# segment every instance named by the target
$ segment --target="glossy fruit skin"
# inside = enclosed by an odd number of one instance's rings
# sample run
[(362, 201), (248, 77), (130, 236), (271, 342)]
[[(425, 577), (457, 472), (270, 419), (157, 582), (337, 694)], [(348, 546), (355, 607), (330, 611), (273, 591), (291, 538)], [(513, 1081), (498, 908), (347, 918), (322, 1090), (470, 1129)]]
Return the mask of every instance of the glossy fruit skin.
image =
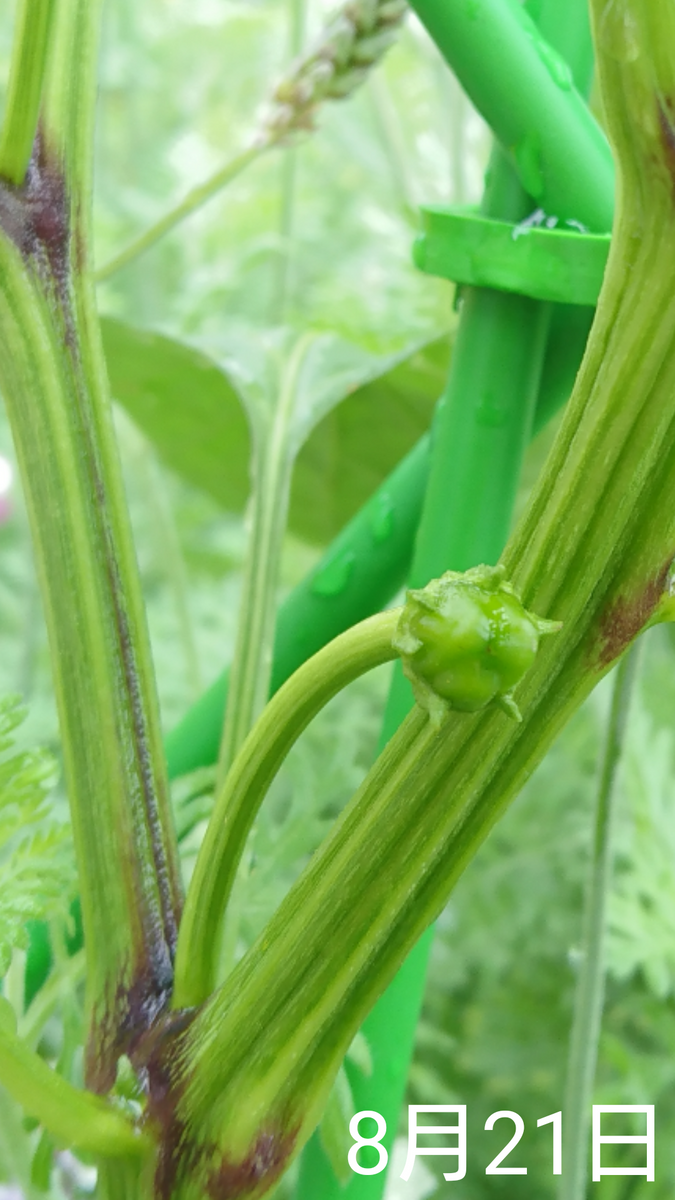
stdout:
[(448, 572), (422, 589), (409, 592), (396, 634), (395, 645), (402, 659), (404, 672), (411, 681), (416, 698), (438, 726), (449, 710), (474, 713), (494, 702), (500, 703), (516, 720), (521, 717), (511, 693), (535, 660), (541, 636), (558, 631), (560, 623), (544, 620), (526, 610), (514, 589), (505, 579), (503, 568), (480, 566), (464, 573)]

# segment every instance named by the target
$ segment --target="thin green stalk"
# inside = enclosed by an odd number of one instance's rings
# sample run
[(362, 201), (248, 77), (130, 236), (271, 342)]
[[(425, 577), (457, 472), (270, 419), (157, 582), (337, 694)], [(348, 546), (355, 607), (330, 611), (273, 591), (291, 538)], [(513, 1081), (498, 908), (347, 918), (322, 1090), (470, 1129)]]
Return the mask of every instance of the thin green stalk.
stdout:
[(229, 768), (253, 725), (264, 708), (269, 693), (275, 620), (276, 598), (283, 540), (286, 527), (294, 454), (293, 421), (298, 379), (307, 351), (315, 336), (309, 332), (298, 339), (285, 366), (278, 399), (270, 422), (264, 413), (254, 420), (251, 525), (244, 570), (237, 631), (218, 768), (217, 785), (221, 787)]
[[(236, 637), (217, 773), (217, 785), (222, 786), (228, 771), (245, 739), (264, 707), (269, 694), (276, 613), (276, 599), (283, 541), (286, 527), (295, 450), (293, 424), (297, 383), (307, 350), (315, 335), (308, 334), (298, 339), (284, 368), (278, 398), (271, 418), (266, 411), (254, 412), (252, 422), (253, 446), (252, 489), (250, 503), (250, 532), (244, 569)], [(288, 300), (295, 197), (295, 152), (289, 152), (283, 160), (281, 226), (283, 247), (278, 276), (275, 303), (281, 321)], [(293, 57), (299, 53), (303, 39), (306, 11), (304, 0), (292, 0), (290, 46)]]
[(224, 914), (247, 838), (271, 782), (297, 738), (330, 699), (361, 674), (397, 657), (391, 643), (400, 614), (399, 609), (380, 614), (353, 627), (309, 659), (273, 697), (238, 754), (217, 797), (189, 888), (179, 936), (175, 982), (172, 1003), (175, 1009), (200, 1005), (213, 991)]
[(12, 1099), (7, 1091), (0, 1084), (0, 1161), (8, 1173), (10, 1179), (20, 1186), (23, 1200), (37, 1200), (38, 1193), (31, 1183), (30, 1168), (32, 1149), (29, 1135), (24, 1126), (20, 1108)]
[(398, 115), (384, 73), (380, 70), (372, 75), (369, 82), (369, 91), (373, 109), (380, 132), (382, 145), (389, 164), (392, 181), (402, 206), (408, 215), (416, 219), (415, 196), (415, 188), (408, 162), (405, 143), (401, 130)]
[[(271, 687), (272, 694), (313, 654), (344, 630), (387, 605), (403, 584), (418, 522), (428, 470), (429, 441), (428, 434), (420, 441), (323, 555), (316, 569), (281, 603), (277, 617)], [(166, 749), (170, 774), (176, 777), (217, 761), (226, 701), (229, 693), (229, 671), (225, 671), (167, 736)], [(345, 588), (328, 595), (315, 584), (335, 563), (347, 565)], [(392, 535), (385, 539), (375, 537), (377, 517), (384, 507), (392, 513)]]
[(606, 913), (611, 888), (613, 861), (613, 837), (617, 799), (617, 777), (622, 755), (624, 735), (635, 682), (639, 667), (641, 644), (637, 643), (621, 660), (616, 670), (611, 706), (606, 732), (596, 804), (593, 841), (584, 914), (584, 929), (569, 1051), (564, 1105), (563, 1168), (559, 1192), (560, 1200), (585, 1200), (588, 1181), (588, 1151), (591, 1107), (604, 1002), (605, 967)]
[(198, 209), (240, 175), (248, 166), (276, 144), (276, 141), (260, 139), (237, 155), (201, 184), (191, 189), (181, 202), (141, 235), (135, 239), (122, 251), (96, 270), (94, 277), (98, 283), (111, 277), (148, 250), (180, 223)]
[(36, 1118), (61, 1144), (92, 1153), (115, 1157), (142, 1156), (147, 1154), (153, 1143), (140, 1134), (126, 1116), (98, 1097), (74, 1087), (48, 1066), (46, 1062), (23, 1044), (13, 1032), (4, 1008), (5, 1002), (0, 1003), (0, 1082), (28, 1116)]
[(15, 42), (11, 61), (5, 115), (0, 136), (0, 176), (17, 186), (23, 183), (29, 163), (36, 134), (49, 46), (50, 26), (56, 0), (20, 0), (16, 18)]
[[(281, 164), (281, 201), (280, 224), (281, 247), (277, 263), (276, 282), (273, 306), (273, 323), (283, 324), (287, 308), (291, 297), (294, 253), (295, 213), (299, 159), (297, 147), (289, 147), (283, 157)], [(305, 37), (307, 14), (307, 0), (290, 0), (290, 24), (288, 44), (288, 57), (293, 61), (301, 53)]]
[(4, 977), (3, 984), (3, 995), (13, 1009), (17, 1020), (21, 1019), (24, 1013), (25, 977), (27, 956), (23, 949), (15, 948), (12, 954), (10, 965)]
[[(202, 1195), (207, 1180), (240, 1181), (239, 1199), (264, 1196), (316, 1123), (341, 1060), (362, 1019), (426, 927), (441, 912), (455, 881), (573, 711), (655, 614), (665, 593), (675, 546), (675, 309), (669, 265), (675, 252), (675, 211), (667, 172), (648, 168), (659, 143), (649, 137), (641, 154), (645, 109), (640, 103), (640, 82), (624, 68), (611, 99), (626, 124), (636, 112), (641, 122), (636, 139), (644, 191), (619, 224), (601, 305), (577, 387), (541, 481), (502, 561), (529, 610), (564, 622), (562, 631), (545, 642), (516, 696), (524, 718), (519, 725), (494, 708), (474, 715), (452, 713), (437, 736), (419, 709), (408, 717), (266, 928), (226, 982), (166, 1048), (160, 1074), (164, 1106), (168, 1071), (174, 1105), (157, 1111), (163, 1125), (159, 1180), (187, 1200)], [(177, 1129), (184, 1133), (179, 1155), (172, 1150)]]
[(71, 957), (59, 963), (31, 1003), (19, 1023), (18, 1029), (21, 1041), (29, 1048), (35, 1048), (47, 1022), (59, 1006), (64, 994), (71, 994), (85, 979), (86, 962), (84, 950), (80, 950)]

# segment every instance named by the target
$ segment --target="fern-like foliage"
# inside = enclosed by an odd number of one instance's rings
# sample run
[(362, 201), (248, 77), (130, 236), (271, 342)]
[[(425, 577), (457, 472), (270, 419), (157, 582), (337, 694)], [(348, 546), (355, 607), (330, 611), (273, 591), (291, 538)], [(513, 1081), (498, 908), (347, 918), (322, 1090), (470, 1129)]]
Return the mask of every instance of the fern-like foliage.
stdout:
[(75, 871), (68, 826), (54, 819), (48, 797), (56, 779), (57, 769), (54, 757), (43, 751), (15, 751), (14, 746), (16, 730), (27, 714), (18, 697), (10, 696), (0, 700), (0, 978), (7, 971), (13, 948), (26, 948), (28, 940), (25, 922), (64, 913), (74, 893)]

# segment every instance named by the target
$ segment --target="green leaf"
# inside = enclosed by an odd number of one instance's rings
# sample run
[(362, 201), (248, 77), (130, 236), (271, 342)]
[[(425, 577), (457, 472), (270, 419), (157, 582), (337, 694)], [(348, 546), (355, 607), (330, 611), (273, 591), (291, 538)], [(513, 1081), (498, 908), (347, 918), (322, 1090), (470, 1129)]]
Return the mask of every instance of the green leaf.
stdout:
[(450, 346), (449, 339), (444, 337), (416, 347), (388, 370), (356, 390), (326, 416), (311, 434), (298, 457), (291, 490), (290, 528), (307, 539), (321, 544), (330, 541), (370, 496), (429, 427), (435, 404), (443, 389), (447, 374)]
[(128, 412), (157, 449), (165, 463), (190, 483), (206, 491), (226, 509), (238, 511), (244, 506), (249, 488), (249, 434), (247, 420), (237, 392), (226, 373), (202, 352), (159, 333), (138, 329), (111, 318), (104, 318), (101, 326), (113, 396)]
[[(300, 442), (314, 422), (319, 420), (299, 453), (292, 481), (290, 530), (307, 540), (321, 543), (330, 540), (426, 430), (446, 374), (450, 342), (442, 337), (395, 356), (373, 356), (338, 338), (319, 334), (305, 356), (299, 390), (297, 437)], [(245, 395), (249, 411), (260, 411), (274, 390), (278, 374), (278, 348), (272, 342), (265, 355), (248, 340), (238, 337), (238, 369), (232, 361), (221, 367), (202, 351), (158, 333), (138, 329), (111, 318), (103, 319), (103, 335), (113, 394), (153, 443), (166, 464), (192, 484), (204, 490), (227, 510), (241, 511), (249, 494), (250, 434), (240, 395)]]
[(8, 753), (12, 745), (12, 734), (25, 715), (16, 696), (0, 700), (0, 978), (7, 972), (13, 948), (27, 948), (26, 921), (42, 919), (60, 912), (65, 915), (75, 887), (75, 874), (68, 827), (51, 819), (47, 797), (55, 779), (56, 765), (50, 756), (41, 752)]

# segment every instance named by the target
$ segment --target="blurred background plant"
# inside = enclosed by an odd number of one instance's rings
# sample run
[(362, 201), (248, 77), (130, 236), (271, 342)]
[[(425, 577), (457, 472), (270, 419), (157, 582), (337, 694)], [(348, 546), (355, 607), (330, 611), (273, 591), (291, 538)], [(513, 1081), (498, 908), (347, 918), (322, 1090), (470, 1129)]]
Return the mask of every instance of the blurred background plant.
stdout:
[[(247, 539), (248, 430), (238, 393), (265, 389), (264, 349), (309, 332), (336, 345), (335, 379), (348, 354), (360, 366), (342, 386), (343, 404), (321, 416), (298, 458), (280, 567), (281, 594), (303, 578), (331, 537), (426, 427), (441, 385), (454, 322), (451, 287), (414, 271), (410, 255), (418, 202), (477, 200), (488, 148), (488, 134), (419, 25), (409, 16), (384, 61), (346, 101), (321, 106), (315, 130), (259, 160), (143, 254), (100, 284), (100, 300), (114, 389), (119, 398), (118, 429), (147, 606), (165, 729), (169, 730), (232, 656)], [(511, 1194), (511, 1181), (483, 1174), (502, 1137), (482, 1132), (487, 1115), (501, 1108), (518, 1110), (526, 1121), (518, 1196), (553, 1197), (549, 1131), (536, 1131), (536, 1119), (561, 1107), (598, 755), (609, 692), (604, 684), (578, 714), (468, 870), (439, 925), (410, 1084), (411, 1103), (468, 1103), (470, 1166), (455, 1195), (466, 1200)], [(297, 53), (315, 39), (329, 10), (296, 0), (107, 0), (101, 61), (95, 196), (96, 262), (103, 266), (244, 148), (267, 118), (269, 97)], [(671, 1196), (675, 1179), (675, 805), (674, 764), (675, 644), (670, 628), (650, 632), (621, 781), (617, 871), (612, 894), (608, 989), (597, 1085), (597, 1101), (656, 1104), (660, 1170), (651, 1197)], [(388, 683), (386, 667), (336, 697), (292, 752), (257, 823), (239, 886), (230, 952), (237, 957), (253, 939), (374, 757)], [(28, 704), (29, 718), (14, 733), (20, 749), (44, 744), (58, 758), (59, 747), (45, 636), (22, 499), (9, 480), (13, 456), (7, 423), (1, 413), (0, 695), (19, 692)], [(95, 1186), (92, 1170), (69, 1155), (56, 1156), (0, 1093), (0, 1175), (0, 1197), (86, 1195)], [(50, 985), (21, 1019), (34, 1041), (74, 1081), (81, 1076), (79, 976), (65, 955), (69, 923), (54, 906), (51, 929), (56, 968)], [(214, 779), (209, 771), (180, 781), (174, 791), (187, 875), (193, 864)], [(410, 1186), (390, 1178), (388, 1197), (445, 1195), (443, 1181), (418, 1162)], [(602, 1180), (605, 1200), (639, 1200), (647, 1183), (638, 1177)], [(521, 504), (553, 435), (550, 427), (530, 446), (519, 499)], [(11, 4), (0, 12), (0, 81), (7, 78), (13, 14)], [(204, 410), (204, 442), (187, 441), (180, 412)], [(21, 948), (13, 955), (11, 988), (20, 995)], [(57, 783), (50, 803), (59, 821), (66, 811)]]

